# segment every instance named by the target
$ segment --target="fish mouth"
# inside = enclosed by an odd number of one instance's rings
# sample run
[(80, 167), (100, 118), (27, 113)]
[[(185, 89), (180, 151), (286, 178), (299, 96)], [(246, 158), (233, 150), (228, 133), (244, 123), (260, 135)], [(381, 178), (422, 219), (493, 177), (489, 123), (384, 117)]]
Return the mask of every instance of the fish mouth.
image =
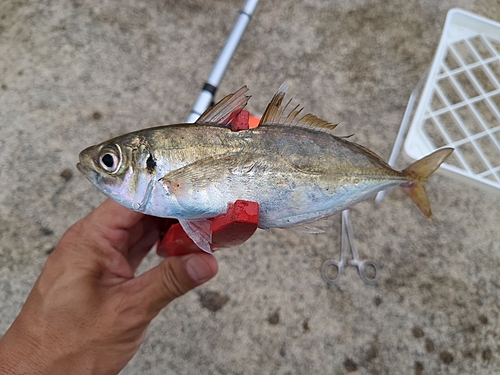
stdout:
[(79, 162), (76, 166), (79, 171), (83, 174), (87, 174), (87, 170), (83, 165), (83, 164)]
[(79, 161), (76, 166), (77, 168), (92, 184), (97, 185), (99, 181), (99, 173), (94, 169), (95, 162), (93, 156), (94, 152), (92, 151), (93, 147), (89, 147), (81, 152), (79, 156)]
[(83, 174), (87, 176), (89, 175), (89, 173), (93, 171), (93, 168), (88, 164), (92, 164), (92, 158), (89, 154), (85, 152), (87, 150), (85, 150), (80, 153), (79, 157), (79, 161), (76, 166), (79, 171)]
[(82, 173), (87, 176), (93, 172), (96, 172), (94, 168), (97, 164), (97, 159), (100, 147), (92, 146), (87, 148), (80, 152), (79, 157), (79, 161), (76, 166), (78, 170)]
[(96, 171), (91, 168), (90, 168), (80, 161), (76, 166), (79, 171), (89, 180), (92, 184), (97, 186), (99, 181), (99, 175)]

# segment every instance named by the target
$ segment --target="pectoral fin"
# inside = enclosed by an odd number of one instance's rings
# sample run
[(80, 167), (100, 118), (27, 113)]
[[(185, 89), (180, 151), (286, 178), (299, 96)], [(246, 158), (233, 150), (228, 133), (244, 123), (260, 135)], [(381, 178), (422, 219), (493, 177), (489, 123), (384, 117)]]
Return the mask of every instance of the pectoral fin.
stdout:
[(195, 162), (177, 170), (170, 172), (159, 180), (170, 192), (178, 197), (187, 194), (194, 192), (199, 192), (226, 178), (229, 175), (248, 175), (255, 172), (255, 169), (262, 165), (261, 159), (265, 156), (248, 153), (229, 153), (206, 158)]
[[(237, 152), (210, 157), (200, 160), (174, 171), (169, 173), (159, 180), (168, 190), (170, 194), (175, 195), (178, 199), (182, 197), (186, 197), (191, 194), (197, 194), (217, 185), (226, 189), (242, 188), (242, 186), (236, 186), (234, 182), (236, 178), (242, 178), (244, 183), (249, 183), (251, 179), (255, 178), (255, 181), (271, 176), (275, 176), (279, 173), (290, 177), (295, 174), (311, 176), (323, 174), (326, 172), (317, 166), (305, 164), (301, 165), (297, 165), (286, 160), (280, 159), (279, 166), (275, 159), (276, 155), (266, 155), (249, 153)], [(224, 187), (222, 183), (227, 183)]]

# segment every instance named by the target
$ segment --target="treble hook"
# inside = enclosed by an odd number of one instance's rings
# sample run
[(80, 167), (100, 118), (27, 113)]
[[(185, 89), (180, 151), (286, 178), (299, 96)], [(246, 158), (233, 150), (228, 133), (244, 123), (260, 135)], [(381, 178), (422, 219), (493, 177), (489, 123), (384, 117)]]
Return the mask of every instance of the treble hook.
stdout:
[[(366, 283), (372, 285), (376, 285), (380, 274), (380, 266), (375, 260), (360, 260), (358, 252), (355, 246), (352, 224), (349, 218), (349, 209), (342, 211), (342, 225), (341, 248), (341, 256), (340, 261), (330, 259), (324, 262), (321, 271), (322, 277), (326, 283), (333, 285), (337, 285), (341, 274), (343, 274), (346, 265), (357, 267), (361, 279)], [(327, 275), (327, 271), (330, 266), (334, 266), (337, 268), (338, 272), (336, 277), (332, 279)], [(371, 266), (374, 268), (375, 274), (373, 278), (368, 278), (365, 271), (367, 266)], [(352, 254), (352, 260), (347, 261), (347, 247), (350, 247)]]

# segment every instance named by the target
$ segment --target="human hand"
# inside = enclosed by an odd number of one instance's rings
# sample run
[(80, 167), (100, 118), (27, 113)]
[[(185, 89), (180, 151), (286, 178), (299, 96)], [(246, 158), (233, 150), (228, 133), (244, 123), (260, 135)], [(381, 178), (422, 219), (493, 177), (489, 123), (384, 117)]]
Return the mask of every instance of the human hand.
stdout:
[(107, 200), (89, 215), (71, 227), (64, 235), (51, 255), (17, 319), (0, 341), (0, 374), (17, 375), (21, 374), (108, 375), (117, 374), (128, 362), (138, 350), (145, 336), (148, 325), (163, 307), (178, 297), (215, 276), (218, 268), (216, 259), (211, 255), (203, 253), (168, 258), (156, 267), (135, 278), (134, 273), (148, 251), (159, 238), (163, 220), (128, 210), (111, 200)]

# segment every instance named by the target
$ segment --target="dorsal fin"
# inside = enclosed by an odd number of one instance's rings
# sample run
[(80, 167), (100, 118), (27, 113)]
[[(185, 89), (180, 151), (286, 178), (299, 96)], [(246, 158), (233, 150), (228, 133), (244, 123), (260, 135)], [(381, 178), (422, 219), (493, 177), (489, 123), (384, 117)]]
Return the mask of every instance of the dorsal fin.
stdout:
[(249, 89), (245, 86), (244, 86), (234, 93), (228, 95), (215, 104), (214, 106), (207, 109), (198, 119), (195, 123), (216, 124), (227, 125), (237, 116), (246, 105), (250, 97), (244, 95)]
[(374, 152), (367, 148), (354, 142), (344, 141), (352, 147), (356, 148), (366, 154), (370, 156), (373, 160), (377, 162), (381, 165), (387, 168), (392, 169), (394, 169), (378, 155)]
[(298, 119), (297, 118), (303, 108), (297, 105), (287, 114), (286, 113), (287, 108), (291, 102), (291, 98), (284, 106), (283, 101), (289, 86), (285, 83), (283, 83), (278, 90), (267, 107), (260, 121), (259, 125), (266, 125), (275, 124), (301, 127), (332, 134), (337, 125), (328, 122), (321, 119), (316, 116), (309, 113)]

